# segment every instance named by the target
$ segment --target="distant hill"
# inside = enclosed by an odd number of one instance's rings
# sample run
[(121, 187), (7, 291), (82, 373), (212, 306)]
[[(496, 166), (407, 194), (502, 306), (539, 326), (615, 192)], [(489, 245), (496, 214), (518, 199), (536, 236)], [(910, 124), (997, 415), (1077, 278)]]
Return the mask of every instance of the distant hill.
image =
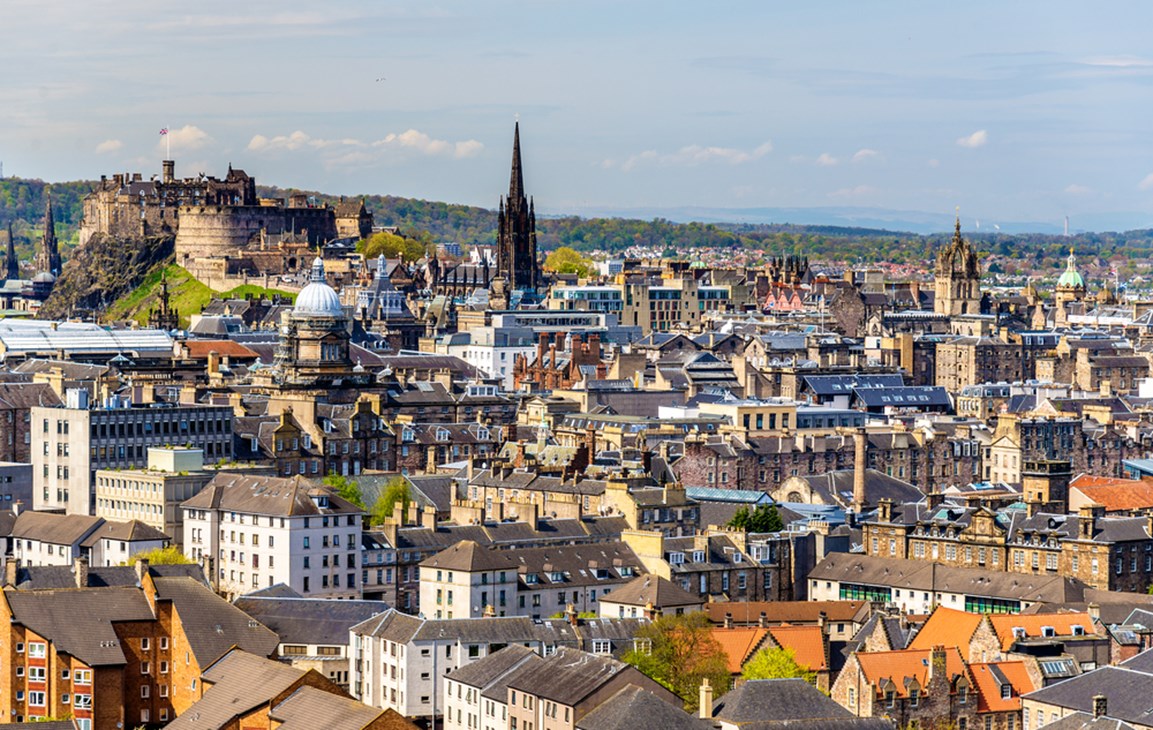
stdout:
[[(726, 209), (688, 208), (674, 210), (712, 222), (676, 222), (664, 218), (551, 216), (538, 216), (538, 240), (543, 251), (562, 246), (619, 253), (634, 245), (669, 254), (699, 248), (748, 250), (770, 255), (801, 254), (815, 261), (923, 263), (931, 259), (936, 249), (950, 236), (948, 221), (924, 214), (860, 209)], [(1001, 233), (993, 231), (964, 232), (984, 252), (1022, 260), (1043, 269), (1058, 265), (1071, 245), (1082, 255), (1095, 255), (1101, 258), (1146, 258), (1153, 252), (1153, 230), (1141, 229), (1118, 233), (1079, 233), (1068, 238), (1050, 233)], [(81, 218), (83, 197), (95, 184), (89, 180), (58, 183), (12, 178), (0, 179), (0, 228), (12, 219), (21, 259), (30, 260), (41, 230), (46, 190), (52, 194), (63, 251), (67, 259)], [(436, 242), (454, 241), (463, 245), (495, 244), (497, 212), (479, 207), (385, 195), (363, 196), (378, 225), (395, 226), (406, 232), (428, 231)], [(303, 193), (319, 202), (336, 203), (340, 197), (316, 191), (261, 186), (259, 195), (285, 198), (291, 193)], [(818, 225), (758, 222), (758, 218), (778, 214), (803, 218), (807, 213)], [(901, 222), (912, 222), (921, 230), (941, 230), (940, 234), (901, 231)], [(727, 213), (739, 220), (727, 222), (719, 219)]]

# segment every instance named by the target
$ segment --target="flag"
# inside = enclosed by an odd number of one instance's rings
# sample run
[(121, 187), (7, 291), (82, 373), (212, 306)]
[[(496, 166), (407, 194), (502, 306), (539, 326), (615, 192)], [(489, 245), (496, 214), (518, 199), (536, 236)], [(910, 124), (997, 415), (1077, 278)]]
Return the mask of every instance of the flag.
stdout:
[(159, 135), (164, 136), (168, 134), (168, 128), (166, 127), (160, 130)]

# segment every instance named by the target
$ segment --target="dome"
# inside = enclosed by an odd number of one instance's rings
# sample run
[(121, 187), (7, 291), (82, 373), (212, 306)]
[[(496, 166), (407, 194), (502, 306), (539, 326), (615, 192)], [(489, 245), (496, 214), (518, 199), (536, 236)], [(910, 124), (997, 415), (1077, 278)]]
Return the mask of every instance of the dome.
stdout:
[(1073, 251), (1071, 249), (1067, 262), (1067, 267), (1058, 280), (1057, 285), (1060, 288), (1078, 288), (1083, 289), (1085, 286), (1082, 276), (1075, 270), (1076, 263)]
[(48, 272), (41, 272), (33, 277), (32, 282), (35, 283), (54, 283), (57, 278)]
[(297, 297), (293, 312), (299, 314), (338, 317), (343, 316), (343, 308), (338, 295), (334, 289), (325, 282), (324, 265), (322, 259), (318, 257), (313, 262), (309, 284), (303, 289)]

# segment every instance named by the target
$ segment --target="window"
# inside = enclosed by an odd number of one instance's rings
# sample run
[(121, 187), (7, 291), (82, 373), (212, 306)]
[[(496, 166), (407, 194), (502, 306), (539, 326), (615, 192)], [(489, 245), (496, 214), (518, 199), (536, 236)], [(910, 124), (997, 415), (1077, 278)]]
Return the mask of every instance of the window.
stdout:
[(150, 698), (150, 685), (142, 685), (140, 689), (140, 694), (141, 698)]
[(920, 691), (918, 688), (910, 689), (910, 695), (909, 693), (911, 707), (919, 707), (919, 701)]
[(168, 637), (160, 637), (160, 649), (163, 651), (169, 649), (169, 642)]
[(594, 640), (592, 643), (592, 651), (594, 654), (605, 655), (611, 654), (611, 641), (607, 640)]
[(144, 675), (150, 674), (150, 662), (145, 661), (141, 663), (141, 674)]
[(86, 709), (91, 709), (92, 705), (92, 694), (74, 694), (73, 700), (73, 705), (77, 710)]
[(45, 706), (45, 699), (46, 693), (43, 691), (28, 691), (28, 705), (36, 707), (41, 707)]
[[(77, 669), (74, 673), (74, 683), (78, 685), (91, 685), (92, 681), (92, 670), (88, 669)], [(80, 702), (80, 694), (77, 697), (77, 702)]]
[(34, 682), (44, 682), (46, 679), (46, 667), (28, 667), (27, 674), (28, 680)]

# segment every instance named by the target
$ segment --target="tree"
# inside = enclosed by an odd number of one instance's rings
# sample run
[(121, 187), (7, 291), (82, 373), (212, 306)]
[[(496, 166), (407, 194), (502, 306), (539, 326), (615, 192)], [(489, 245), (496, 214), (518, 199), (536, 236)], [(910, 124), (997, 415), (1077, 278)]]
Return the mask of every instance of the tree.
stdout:
[(547, 254), (544, 266), (546, 270), (561, 273), (575, 274), (580, 277), (589, 277), (596, 271), (592, 260), (584, 257), (574, 249), (565, 245)]
[(126, 565), (134, 564), (136, 560), (147, 560), (150, 565), (164, 565), (195, 564), (195, 561), (185, 556), (177, 546), (171, 545), (163, 548), (158, 548), (134, 554), (129, 560), (121, 564)]
[(775, 505), (758, 505), (751, 513), (745, 505), (738, 509), (726, 526), (748, 532), (762, 533), (773, 532), (778, 532), (784, 529), (783, 521)]
[(746, 680), (801, 678), (810, 683), (815, 681), (816, 673), (797, 663), (794, 650), (782, 647), (771, 647), (759, 651), (743, 666), (742, 675)]
[(350, 502), (363, 510), (365, 506), (363, 498), (363, 494), (357, 482), (342, 475), (330, 474), (324, 478), (323, 483), (333, 488), (338, 496)]
[(375, 525), (383, 524), (386, 519), (393, 515), (396, 504), (400, 503), (405, 513), (412, 499), (408, 483), (403, 477), (395, 477), (387, 483), (374, 503), (370, 513), (370, 524)]
[(725, 693), (731, 685), (731, 676), (728, 670), (728, 659), (722, 647), (712, 636), (712, 626), (704, 612), (695, 612), (689, 614), (660, 616), (656, 620), (641, 627), (636, 634), (635, 648), (625, 654), (622, 659), (675, 693), (683, 700), (688, 711), (696, 712), (699, 701), (699, 686), (706, 677), (719, 695)]
[(382, 231), (358, 242), (357, 250), (364, 255), (366, 259), (375, 259), (382, 254), (387, 258), (399, 258), (409, 262), (415, 261), (426, 254), (426, 244), (421, 241)]

